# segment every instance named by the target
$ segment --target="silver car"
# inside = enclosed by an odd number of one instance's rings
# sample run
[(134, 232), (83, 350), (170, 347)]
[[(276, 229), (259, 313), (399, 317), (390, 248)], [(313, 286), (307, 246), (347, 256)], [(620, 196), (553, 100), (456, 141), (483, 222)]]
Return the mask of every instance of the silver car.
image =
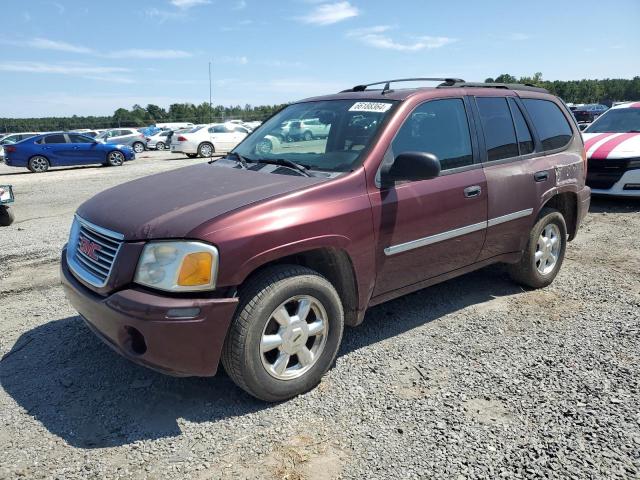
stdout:
[(133, 128), (118, 128), (105, 131), (96, 137), (96, 140), (104, 143), (126, 145), (131, 146), (135, 153), (142, 153), (146, 148), (147, 141), (145, 135)]

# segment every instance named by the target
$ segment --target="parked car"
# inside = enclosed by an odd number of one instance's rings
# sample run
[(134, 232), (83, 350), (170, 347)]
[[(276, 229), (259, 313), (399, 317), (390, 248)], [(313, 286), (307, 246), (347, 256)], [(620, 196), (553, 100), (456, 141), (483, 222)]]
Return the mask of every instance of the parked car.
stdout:
[(640, 197), (640, 102), (629, 102), (612, 107), (589, 126), (583, 133), (588, 164), (587, 185), (591, 186), (593, 194), (623, 196), (635, 196)]
[[(553, 282), (562, 264), (568, 241), (574, 238), (590, 204), (590, 190), (585, 184), (584, 146), (575, 121), (562, 101), (540, 88), (512, 85), (470, 84), (460, 80), (445, 80), (438, 88), (378, 90), (360, 86), (344, 92), (291, 104), (267, 121), (223, 159), (131, 181), (100, 193), (79, 207), (61, 260), (62, 280), (67, 297), (97, 335), (123, 355), (140, 364), (175, 375), (215, 375), (220, 358), (230, 378), (249, 393), (268, 402), (284, 400), (313, 388), (334, 362), (345, 326), (360, 324), (368, 307), (494, 263), (505, 262), (514, 281), (535, 289)], [(325, 141), (286, 144), (264, 155), (259, 146), (279, 124), (299, 118), (316, 118), (330, 128)]]
[(119, 128), (105, 131), (96, 137), (96, 140), (105, 143), (131, 146), (135, 153), (142, 153), (146, 147), (146, 139), (145, 135), (132, 128)]
[(302, 119), (304, 120), (290, 122), (288, 123), (287, 137), (289, 141), (298, 141), (303, 140), (308, 141), (319, 138), (325, 138), (328, 136), (330, 125), (324, 124), (317, 119)]
[(76, 130), (69, 133), (79, 133), (83, 135), (91, 138), (95, 138), (105, 131), (106, 130), (86, 130), (82, 129), (84, 130)]
[(164, 150), (170, 147), (170, 138), (173, 132), (170, 130), (162, 130), (151, 136), (146, 137), (147, 144), (147, 148), (152, 149), (160, 150)]
[(8, 226), (12, 224), (14, 220), (14, 215), (12, 210), (10, 210), (10, 206), (14, 201), (14, 196), (13, 191), (11, 185), (0, 185), (0, 226)]
[(578, 122), (584, 122), (588, 123), (592, 122), (599, 116), (608, 110), (607, 106), (599, 104), (589, 104), (585, 105), (579, 106), (573, 110), (573, 114)]
[(250, 133), (247, 129), (239, 125), (231, 123), (213, 124), (195, 127), (188, 132), (171, 136), (171, 153), (185, 153), (189, 158), (202, 157), (210, 157), (216, 153), (221, 153), (230, 151), (243, 140)]
[(5, 146), (5, 164), (14, 167), (25, 167), (34, 173), (41, 173), (46, 171), (52, 166), (72, 166), (77, 165), (100, 164), (115, 166), (121, 166), (126, 161), (135, 159), (135, 154), (132, 148), (126, 145), (106, 144), (80, 134), (59, 132), (35, 136), (15, 144)]
[(23, 132), (21, 133), (14, 133), (3, 135), (0, 139), (0, 161), (4, 161), (5, 153), (4, 146), (16, 143), (28, 138), (32, 137), (39, 134), (36, 132)]

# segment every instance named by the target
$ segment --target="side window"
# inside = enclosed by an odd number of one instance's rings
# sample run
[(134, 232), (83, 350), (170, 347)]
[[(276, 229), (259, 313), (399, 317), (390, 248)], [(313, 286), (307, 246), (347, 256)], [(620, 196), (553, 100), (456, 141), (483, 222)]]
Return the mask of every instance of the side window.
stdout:
[(50, 135), (46, 137), (44, 143), (49, 144), (59, 144), (66, 143), (65, 135), (61, 134), (56, 134), (54, 135)]
[(508, 101), (510, 106), (515, 126), (520, 153), (520, 155), (525, 155), (534, 152), (534, 146), (531, 133), (523, 115), (517, 103), (510, 97)]
[(69, 138), (71, 143), (93, 143), (93, 140), (83, 135), (75, 134), (69, 134)]
[(566, 118), (558, 106), (552, 101), (537, 99), (525, 99), (522, 100), (529, 114), (542, 143), (544, 151), (565, 147), (573, 137), (573, 132)]
[(502, 97), (478, 97), (476, 100), (478, 107), (484, 132), (486, 147), (488, 155), (488, 161), (492, 161), (519, 156), (519, 154), (514, 127), (506, 98)]
[(414, 151), (434, 153), (440, 161), (442, 171), (473, 164), (473, 158), (470, 133), (465, 107), (462, 99), (444, 99), (425, 102), (416, 108), (405, 121), (392, 143), (392, 153), (394, 157), (401, 153)]

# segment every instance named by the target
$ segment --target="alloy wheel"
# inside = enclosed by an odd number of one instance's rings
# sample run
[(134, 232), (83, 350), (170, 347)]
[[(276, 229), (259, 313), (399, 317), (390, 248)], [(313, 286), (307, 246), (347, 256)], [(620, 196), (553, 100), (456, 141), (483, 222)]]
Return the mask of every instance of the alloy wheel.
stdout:
[(280, 380), (290, 380), (302, 376), (314, 366), (322, 354), (326, 343), (328, 331), (328, 321), (326, 311), (318, 299), (308, 295), (303, 295), (290, 298), (278, 306), (270, 316), (264, 328), (261, 339), (260, 348), (262, 363), (266, 371), (273, 377)]
[(548, 275), (553, 271), (558, 261), (561, 245), (561, 238), (559, 229), (555, 224), (551, 223), (544, 227), (537, 242), (535, 255), (534, 258), (536, 268), (541, 275)]

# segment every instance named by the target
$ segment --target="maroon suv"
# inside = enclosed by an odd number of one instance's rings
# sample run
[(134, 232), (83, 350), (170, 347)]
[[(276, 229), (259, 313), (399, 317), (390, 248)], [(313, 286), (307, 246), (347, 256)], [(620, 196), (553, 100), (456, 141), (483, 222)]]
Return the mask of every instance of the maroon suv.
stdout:
[[(62, 278), (67, 297), (96, 334), (128, 359), (172, 375), (214, 376), (220, 360), (233, 380), (252, 395), (270, 401), (284, 400), (314, 387), (334, 361), (345, 325), (359, 325), (368, 307), (497, 262), (506, 262), (515, 281), (536, 289), (550, 284), (560, 269), (568, 240), (573, 239), (589, 207), (590, 189), (585, 186), (585, 157), (581, 136), (571, 113), (560, 100), (541, 89), (522, 85), (474, 84), (454, 79), (434, 79), (442, 82), (435, 88), (391, 89), (399, 80), (355, 87), (337, 94), (300, 101), (279, 111), (223, 159), (135, 180), (100, 193), (79, 207), (61, 260)], [(283, 143), (272, 133), (291, 119), (315, 121), (327, 127), (328, 136)]]

